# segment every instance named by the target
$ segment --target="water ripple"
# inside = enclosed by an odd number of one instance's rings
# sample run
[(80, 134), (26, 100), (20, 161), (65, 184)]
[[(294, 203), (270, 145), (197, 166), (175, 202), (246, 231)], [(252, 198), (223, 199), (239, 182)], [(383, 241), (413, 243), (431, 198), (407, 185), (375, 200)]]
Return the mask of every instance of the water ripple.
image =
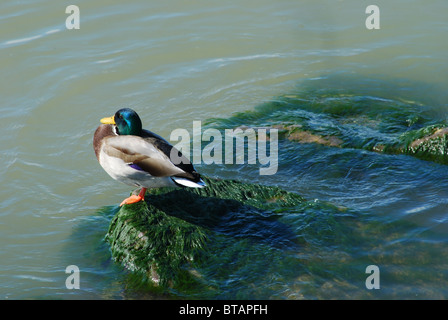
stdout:
[(46, 31), (36, 35), (17, 39), (9, 40), (4, 42), (0, 44), (0, 48), (5, 48), (19, 45), (28, 43), (35, 40), (40, 39), (47, 36), (61, 31), (61, 29), (53, 29)]

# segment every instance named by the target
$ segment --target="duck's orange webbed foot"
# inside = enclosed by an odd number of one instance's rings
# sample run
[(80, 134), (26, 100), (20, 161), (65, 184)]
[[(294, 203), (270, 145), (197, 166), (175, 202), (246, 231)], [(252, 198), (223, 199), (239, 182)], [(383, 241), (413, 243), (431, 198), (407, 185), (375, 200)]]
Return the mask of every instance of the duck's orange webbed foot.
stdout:
[(126, 204), (130, 204), (137, 203), (144, 200), (144, 196), (146, 192), (147, 189), (143, 187), (138, 195), (132, 195), (129, 197), (125, 199), (121, 202), (120, 207)]
[(125, 199), (121, 202), (120, 207), (126, 204), (131, 204), (139, 202), (145, 199), (137, 195), (131, 195), (131, 196)]

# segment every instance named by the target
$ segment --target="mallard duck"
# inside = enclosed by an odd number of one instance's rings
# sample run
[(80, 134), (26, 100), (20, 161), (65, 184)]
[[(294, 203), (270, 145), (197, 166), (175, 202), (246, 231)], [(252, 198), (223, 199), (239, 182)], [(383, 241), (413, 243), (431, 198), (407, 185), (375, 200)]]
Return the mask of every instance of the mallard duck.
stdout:
[(134, 110), (128, 108), (124, 108), (117, 111), (114, 116), (101, 119), (101, 125), (96, 129), (93, 140), (93, 147), (97, 158), (101, 166), (112, 178), (128, 185), (140, 187), (141, 189), (138, 195), (132, 195), (121, 202), (120, 206), (138, 202), (144, 200), (147, 189), (171, 186), (201, 188), (207, 186), (188, 159), (162, 137), (148, 130), (142, 129), (142, 123), (140, 118)]

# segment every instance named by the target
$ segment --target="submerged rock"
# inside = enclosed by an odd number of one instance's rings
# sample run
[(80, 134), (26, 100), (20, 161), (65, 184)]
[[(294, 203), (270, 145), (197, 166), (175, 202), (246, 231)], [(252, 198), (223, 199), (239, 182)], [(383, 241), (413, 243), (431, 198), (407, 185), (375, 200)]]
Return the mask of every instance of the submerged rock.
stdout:
[(429, 126), (421, 129), (405, 133), (402, 137), (403, 145), (401, 148), (402, 152), (425, 160), (429, 160), (444, 164), (448, 164), (448, 127), (440, 126)]
[[(139, 275), (139, 282), (164, 287), (173, 287), (192, 282), (201, 283), (201, 275), (195, 268), (208, 253), (207, 248), (210, 230), (219, 224), (220, 219), (228, 219), (228, 212), (238, 212), (250, 220), (252, 215), (257, 222), (262, 224), (264, 220), (270, 220), (275, 219), (275, 212), (284, 210), (302, 203), (304, 199), (299, 195), (285, 191), (277, 187), (243, 183), (233, 180), (226, 180), (214, 179), (203, 177), (208, 187), (201, 189), (183, 189), (163, 188), (152, 190), (150, 195), (145, 196), (147, 201), (121, 207), (112, 220), (105, 240), (110, 244), (113, 259), (135, 274)], [(226, 221), (225, 228), (229, 229), (242, 221)], [(283, 229), (277, 233), (284, 233)]]
[[(382, 143), (380, 142), (366, 145), (364, 149), (380, 153), (393, 154), (407, 154), (425, 160), (433, 161), (443, 164), (448, 164), (448, 127), (430, 125), (421, 129), (408, 131), (404, 133), (395, 141), (388, 143)], [(276, 125), (272, 128), (279, 128), (282, 132), (282, 136), (287, 138), (290, 141), (301, 143), (313, 143), (333, 147), (342, 147), (343, 144), (347, 147), (353, 147), (349, 142), (345, 142), (337, 136), (333, 135), (321, 135), (305, 130), (298, 129), (296, 125), (292, 131), (289, 126)]]
[(323, 136), (317, 135), (307, 131), (297, 131), (293, 133), (291, 133), (288, 137), (288, 139), (293, 141), (297, 141), (301, 143), (316, 143), (328, 146), (337, 147), (339, 147), (343, 142), (342, 140), (335, 136)]
[(331, 147), (360, 149), (387, 154), (406, 154), (425, 160), (448, 164), (448, 124), (438, 121), (437, 114), (432, 114), (431, 109), (420, 104), (409, 101), (388, 99), (377, 97), (328, 92), (324, 94), (312, 92), (301, 95), (286, 95), (277, 98), (273, 101), (258, 106), (255, 110), (237, 114), (228, 119), (211, 119), (207, 124), (215, 128), (258, 128), (277, 129), (279, 139), (304, 144), (317, 144)]
[(281, 132), (281, 136), (285, 137), (289, 140), (301, 143), (314, 143), (334, 147), (340, 147), (343, 142), (341, 139), (336, 136), (332, 135), (320, 135), (307, 130), (303, 130), (301, 125), (284, 125), (280, 124), (278, 125), (274, 125), (271, 127), (278, 130)]

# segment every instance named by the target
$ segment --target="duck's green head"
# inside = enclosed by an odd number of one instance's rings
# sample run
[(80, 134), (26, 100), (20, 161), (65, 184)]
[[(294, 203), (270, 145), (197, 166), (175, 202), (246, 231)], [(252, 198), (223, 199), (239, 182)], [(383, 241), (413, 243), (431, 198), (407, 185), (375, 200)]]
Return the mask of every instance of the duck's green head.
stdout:
[(114, 116), (107, 118), (101, 119), (101, 123), (106, 124), (112, 124), (116, 126), (117, 132), (120, 135), (135, 135), (140, 136), (142, 132), (142, 123), (140, 118), (137, 113), (133, 110), (129, 108), (124, 108), (117, 111)]

